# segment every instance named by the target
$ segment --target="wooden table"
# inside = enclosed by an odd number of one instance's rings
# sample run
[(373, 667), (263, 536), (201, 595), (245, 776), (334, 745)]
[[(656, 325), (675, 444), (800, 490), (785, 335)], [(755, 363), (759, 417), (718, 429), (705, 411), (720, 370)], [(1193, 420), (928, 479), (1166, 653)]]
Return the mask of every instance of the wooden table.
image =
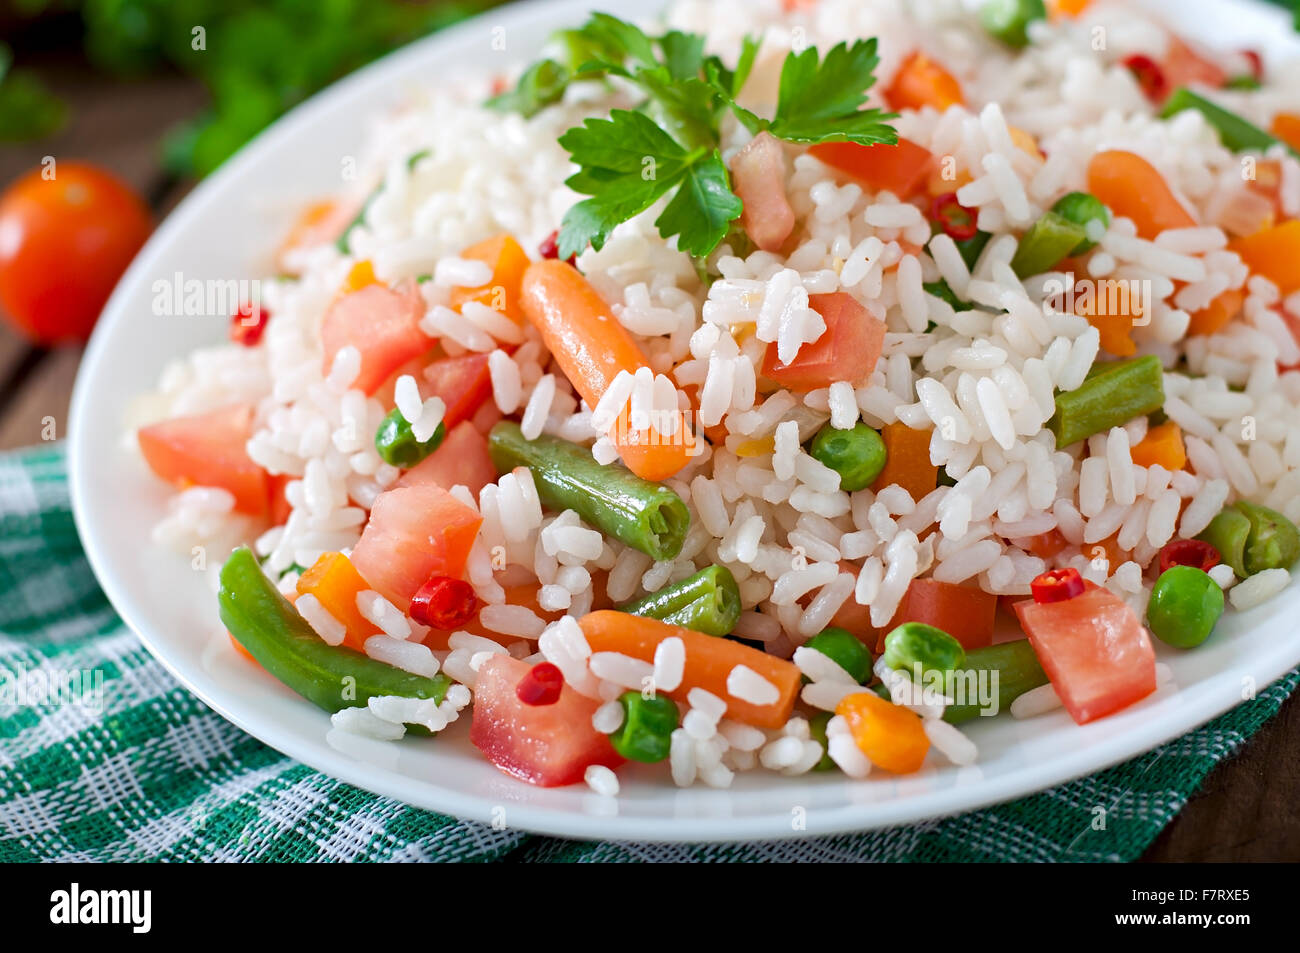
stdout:
[[(1300, 700), (1293, 696), (1275, 719), (1258, 732), (1239, 755), (1217, 767), (1197, 794), (1144, 855), (1142, 861), (1274, 861), (1300, 858), (1300, 812), (1293, 806), (1300, 787)], [(6, 183), (47, 155), (88, 158), (117, 172), (147, 196), (160, 217), (183, 196), (189, 184), (171, 181), (158, 166), (158, 138), (172, 124), (195, 113), (205, 102), (201, 88), (177, 76), (112, 85), (75, 62), (62, 61), (41, 66), (50, 83), (74, 106), (75, 114), (68, 128), (51, 141), (7, 149), (0, 157), (0, 182)], [(60, 437), (65, 436), (68, 400), (80, 356), (79, 348), (37, 351), (7, 328), (0, 325), (0, 450), (36, 443), (42, 438), (43, 417), (54, 416)]]

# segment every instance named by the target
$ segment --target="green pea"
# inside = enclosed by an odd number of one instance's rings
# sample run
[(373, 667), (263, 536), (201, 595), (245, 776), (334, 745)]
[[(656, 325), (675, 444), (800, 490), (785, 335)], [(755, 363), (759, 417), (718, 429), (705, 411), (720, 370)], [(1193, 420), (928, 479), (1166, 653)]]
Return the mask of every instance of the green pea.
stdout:
[(870, 652), (856, 636), (841, 628), (829, 627), (811, 638), (805, 643), (805, 647), (813, 649), (822, 653), (846, 671), (860, 684), (866, 681), (872, 673), (872, 657)]
[(1290, 568), (1300, 557), (1300, 530), (1282, 514), (1267, 507), (1245, 501), (1239, 501), (1235, 507), (1249, 520), (1250, 530), (1244, 550), (1244, 567), (1248, 576), (1272, 568)]
[(859, 421), (851, 430), (840, 430), (828, 425), (822, 428), (813, 439), (809, 454), (841, 476), (841, 490), (855, 492), (869, 486), (877, 478), (884, 468), (887, 454), (883, 440), (879, 433)]
[(678, 727), (678, 710), (676, 704), (666, 696), (657, 694), (648, 699), (636, 691), (627, 691), (619, 699), (624, 711), (624, 720), (618, 731), (609, 736), (611, 743), (617, 753), (628, 760), (649, 763), (662, 761), (669, 756), (672, 732)]
[(946, 673), (962, 667), (965, 661), (965, 651), (960, 642), (950, 635), (935, 627), (920, 622), (907, 622), (893, 629), (885, 638), (885, 650), (883, 658), (886, 665), (892, 669), (912, 673), (916, 665), (920, 664), (922, 672), (931, 671)]
[(417, 464), (435, 450), (444, 441), (445, 427), (440, 423), (431, 437), (426, 441), (417, 441), (413, 433), (412, 426), (396, 407), (384, 419), (375, 434), (375, 447), (381, 459), (393, 466), (408, 468)]
[(1206, 640), (1224, 609), (1225, 600), (1222, 589), (1207, 573), (1197, 567), (1174, 565), (1160, 575), (1153, 588), (1147, 611), (1147, 620), (1152, 634), (1167, 644), (1181, 648), (1193, 648)]
[[(1086, 228), (1089, 222), (1096, 220), (1100, 221), (1105, 229), (1111, 225), (1111, 214), (1108, 208), (1094, 195), (1084, 192), (1071, 192), (1057, 201), (1051, 210), (1069, 221)], [(1083, 254), (1096, 246), (1095, 242), (1086, 239), (1072, 250), (1071, 255)]]
[(1028, 44), (1027, 28), (1030, 23), (1036, 20), (1046, 20), (1047, 12), (1043, 0), (985, 0), (979, 11), (980, 20), (987, 32), (1013, 48), (1022, 48)]
[(1269, 568), (1289, 568), (1300, 556), (1300, 530), (1282, 514), (1269, 508), (1243, 500), (1221, 511), (1197, 538), (1209, 543), (1218, 551), (1224, 563), (1231, 567), (1238, 577), (1244, 578)]
[(813, 716), (809, 721), (810, 737), (821, 744), (823, 748), (823, 755), (819, 762), (815, 764), (812, 770), (817, 771), (826, 771), (835, 769), (836, 765), (829, 755), (829, 748), (827, 732), (827, 725), (834, 713), (826, 711), (822, 711)]

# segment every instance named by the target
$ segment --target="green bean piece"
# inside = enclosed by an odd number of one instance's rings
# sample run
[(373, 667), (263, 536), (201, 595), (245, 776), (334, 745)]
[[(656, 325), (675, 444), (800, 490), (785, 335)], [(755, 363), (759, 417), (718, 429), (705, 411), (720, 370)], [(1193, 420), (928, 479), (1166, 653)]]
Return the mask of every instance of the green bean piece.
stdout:
[(873, 483), (885, 467), (887, 454), (883, 440), (878, 432), (859, 420), (852, 429), (840, 430), (827, 423), (814, 437), (809, 450), (812, 457), (839, 474), (842, 491), (851, 492), (862, 490)]
[(641, 479), (619, 464), (603, 466), (595, 461), (588, 448), (545, 434), (532, 441), (524, 439), (518, 424), (504, 420), (493, 427), (489, 437), (489, 452), (494, 465), (501, 474), (520, 466), (529, 467), (542, 505), (558, 510), (571, 509), (592, 526), (659, 561), (677, 557), (690, 524), (690, 513), (681, 498), (668, 487)]
[(823, 757), (813, 766), (812, 771), (827, 771), (835, 769), (836, 765), (829, 755), (829, 742), (827, 732), (827, 726), (834, 713), (823, 710), (809, 719), (810, 738), (823, 746)]
[[(1180, 112), (1190, 109), (1200, 112), (1218, 133), (1223, 145), (1233, 152), (1263, 152), (1280, 143), (1278, 139), (1234, 113), (1221, 107), (1202, 96), (1185, 87), (1180, 87), (1167, 100), (1160, 114), (1163, 118), (1169, 118)], [(1300, 155), (1294, 148), (1286, 146), (1293, 154)]]
[[(273, 677), (326, 711), (334, 712), (351, 707), (364, 707), (370, 697), (392, 695), (442, 702), (451, 681), (442, 673), (431, 678), (406, 672), (346, 647), (328, 645), (266, 577), (249, 548), (240, 547), (230, 555), (219, 573), (218, 612), (228, 631)], [(418, 726), (408, 726), (408, 730), (425, 731)]]
[(1163, 373), (1159, 358), (1150, 355), (1113, 363), (1104, 370), (1090, 377), (1076, 390), (1056, 394), (1056, 412), (1047, 425), (1055, 434), (1057, 447), (1061, 449), (1095, 434), (1123, 424), (1136, 417), (1159, 409), (1164, 405)]
[(1204, 571), (1193, 566), (1174, 565), (1159, 576), (1153, 587), (1147, 610), (1147, 620), (1151, 633), (1165, 643), (1180, 648), (1192, 648), (1201, 644), (1208, 638), (1224, 609), (1225, 602), (1222, 588)]
[(1243, 566), (1248, 576), (1273, 568), (1290, 568), (1300, 556), (1300, 530), (1284, 515), (1270, 508), (1243, 500), (1236, 503), (1236, 507), (1248, 520), (1250, 527), (1244, 550)]
[(1069, 220), (1058, 213), (1049, 211), (1039, 218), (1021, 239), (1011, 263), (1012, 270), (1021, 278), (1031, 277), (1051, 270), (1088, 238), (1084, 227)]
[(742, 610), (741, 599), (734, 576), (725, 566), (711, 565), (678, 582), (670, 584), (649, 595), (620, 607), (619, 611), (651, 618), (716, 636), (727, 636), (733, 631)]
[(678, 727), (678, 708), (669, 697), (659, 694), (647, 699), (638, 691), (628, 691), (618, 697), (624, 711), (624, 722), (610, 737), (610, 742), (619, 755), (629, 760), (654, 764), (669, 757), (672, 733)]
[(872, 657), (870, 652), (860, 639), (846, 630), (838, 627), (829, 627), (808, 640), (803, 646), (820, 652), (843, 669), (859, 684), (866, 682), (872, 675)]
[(432, 436), (426, 442), (415, 439), (411, 423), (395, 407), (382, 421), (375, 435), (375, 447), (382, 460), (391, 465), (403, 468), (413, 467), (434, 451), (442, 442), (446, 433), (443, 423), (439, 423)]
[(985, 0), (979, 11), (981, 24), (989, 34), (1012, 48), (1019, 49), (1025, 47), (1029, 42), (1027, 31), (1029, 24), (1036, 20), (1046, 20), (1047, 12), (1043, 0)]
[[(951, 675), (949, 692), (954, 691), (959, 680), (965, 685), (966, 699), (972, 699), (972, 689), (977, 687), (982, 677), (987, 684), (995, 679), (998, 696), (998, 712), (1005, 712), (1014, 700), (1024, 693), (1048, 683), (1048, 678), (1027, 638), (1015, 641), (974, 649), (967, 653), (965, 664)], [(979, 701), (968, 701), (962, 704), (949, 705), (944, 711), (944, 720), (954, 724), (968, 721), (983, 714)]]
[[(1088, 224), (1092, 221), (1100, 221), (1103, 228), (1109, 228), (1112, 218), (1109, 209), (1098, 199), (1090, 193), (1076, 191), (1065, 195), (1054, 204), (1051, 211), (1084, 228), (1086, 233)], [(1073, 249), (1069, 255), (1079, 255), (1087, 252), (1096, 246), (1096, 242), (1086, 239)]]
[(963, 666), (965, 659), (965, 649), (953, 636), (933, 626), (917, 622), (906, 622), (893, 629), (885, 638), (884, 662), (888, 667), (913, 675), (918, 664), (922, 673), (931, 672), (948, 673)]

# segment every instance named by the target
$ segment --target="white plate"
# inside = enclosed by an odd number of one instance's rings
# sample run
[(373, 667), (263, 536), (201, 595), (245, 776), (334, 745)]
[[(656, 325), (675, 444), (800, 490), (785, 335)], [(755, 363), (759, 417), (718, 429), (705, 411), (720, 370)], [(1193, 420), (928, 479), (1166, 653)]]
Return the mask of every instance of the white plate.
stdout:
[[(289, 220), (295, 201), (337, 189), (340, 156), (354, 154), (368, 119), (414, 84), (486, 65), (494, 27), (505, 28), (511, 56), (528, 56), (555, 27), (580, 22), (592, 0), (559, 0), (504, 8), (404, 49), (330, 88), (277, 123), (191, 194), (154, 235), (117, 288), (95, 332), (77, 379), (71, 414), (71, 487), (77, 523), (93, 568), (115, 608), (169, 670), (210, 706), (269, 745), (324, 772), (368, 790), (449, 814), (544, 833), (587, 838), (676, 841), (727, 840), (822, 834), (884, 826), (962, 811), (1037, 791), (1135, 756), (1220, 714), (1300, 662), (1300, 636), (1293, 621), (1300, 605), (1296, 587), (1252, 613), (1229, 613), (1210, 641), (1192, 653), (1161, 652), (1178, 684), (1115, 717), (1080, 728), (1060, 712), (1028, 721), (985, 719), (969, 728), (982, 753), (978, 767), (928, 770), (901, 780), (882, 775), (858, 783), (833, 774), (791, 780), (760, 771), (740, 776), (731, 790), (675, 789), (662, 768), (624, 771), (622, 795), (612, 804), (579, 786), (543, 791), (512, 780), (488, 764), (468, 742), (465, 718), (438, 741), (411, 739), (392, 745), (332, 733), (328, 716), (234, 655), (216, 619), (214, 595), (188, 562), (150, 544), (149, 529), (161, 515), (168, 491), (123, 447), (121, 425), (128, 400), (153, 384), (166, 361), (224, 337), (224, 319), (160, 319), (151, 315), (152, 282), (180, 272), (187, 278), (252, 277)], [(1182, 30), (1229, 48), (1249, 45), (1279, 53), (1290, 40), (1284, 13), (1252, 4), (1167, 0)], [(645, 5), (629, 0), (608, 0), (599, 6), (629, 16)]]

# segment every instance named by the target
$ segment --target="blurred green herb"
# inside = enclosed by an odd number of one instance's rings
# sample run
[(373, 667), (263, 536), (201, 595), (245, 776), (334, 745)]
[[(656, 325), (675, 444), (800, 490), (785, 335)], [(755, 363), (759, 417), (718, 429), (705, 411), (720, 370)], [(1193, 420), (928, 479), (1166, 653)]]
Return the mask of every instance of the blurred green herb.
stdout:
[[(79, 8), (86, 52), (93, 64), (116, 76), (139, 75), (170, 68), (199, 79), (210, 92), (211, 104), (203, 114), (169, 133), (162, 147), (168, 169), (179, 174), (206, 175), (283, 112), (336, 79), (407, 42), (496, 5), (501, 0), (22, 0), (18, 14), (39, 14), (47, 8)], [(0, 128), (5, 128), (14, 111), (13, 128), (24, 138), (35, 138), (56, 130), (67, 110), (19, 69), (0, 84)]]
[(0, 141), (20, 141), (44, 137), (57, 131), (66, 121), (67, 109), (63, 102), (49, 90), (39, 78), (27, 70), (12, 68), (13, 59), (12, 50), (0, 41)]

